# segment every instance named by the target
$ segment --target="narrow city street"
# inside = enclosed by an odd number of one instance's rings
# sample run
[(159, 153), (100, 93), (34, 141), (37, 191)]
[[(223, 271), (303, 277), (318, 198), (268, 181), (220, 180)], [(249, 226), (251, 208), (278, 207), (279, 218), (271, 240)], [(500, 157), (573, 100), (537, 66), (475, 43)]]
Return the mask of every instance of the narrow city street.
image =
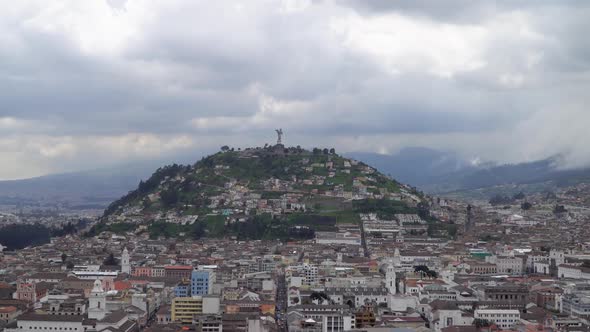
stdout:
[(280, 332), (284, 332), (288, 331), (287, 318), (287, 287), (284, 269), (280, 269), (280, 271), (277, 277), (276, 311), (276, 318), (278, 327)]

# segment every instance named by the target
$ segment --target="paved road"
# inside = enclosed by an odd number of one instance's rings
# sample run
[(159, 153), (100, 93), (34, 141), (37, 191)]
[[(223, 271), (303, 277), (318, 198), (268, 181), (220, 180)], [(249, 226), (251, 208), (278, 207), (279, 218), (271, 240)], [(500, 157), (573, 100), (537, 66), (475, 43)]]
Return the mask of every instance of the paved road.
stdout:
[(285, 275), (282, 269), (277, 276), (277, 285), (276, 302), (277, 306), (276, 313), (276, 318), (279, 329), (280, 332), (286, 332), (288, 331), (286, 311), (287, 311), (287, 287)]

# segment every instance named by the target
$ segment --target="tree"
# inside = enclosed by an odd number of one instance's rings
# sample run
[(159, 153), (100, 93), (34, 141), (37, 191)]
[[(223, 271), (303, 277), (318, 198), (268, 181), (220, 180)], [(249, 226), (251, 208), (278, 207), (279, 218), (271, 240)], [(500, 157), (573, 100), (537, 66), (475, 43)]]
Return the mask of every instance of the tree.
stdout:
[(61, 256), (62, 263), (65, 263), (67, 259), (68, 256), (64, 253), (62, 253)]
[(75, 266), (73, 262), (72, 261), (68, 261), (66, 264), (66, 268), (70, 270), (72, 270), (74, 267)]
[(474, 322), (474, 324), (478, 329), (483, 327), (487, 327), (491, 326), (490, 322), (488, 320), (482, 319), (475, 319)]
[(50, 242), (51, 233), (49, 229), (43, 225), (37, 224), (33, 225), (29, 224), (11, 224), (0, 227), (0, 243), (8, 248), (6, 250), (16, 250), (24, 248), (28, 246), (45, 244)]
[(525, 202), (521, 204), (521, 209), (526, 211), (527, 210), (531, 209), (532, 208), (532, 204), (528, 202)]
[(103, 265), (108, 266), (116, 266), (118, 265), (118, 261), (117, 260), (114, 256), (111, 252), (103, 262)]
[(326, 155), (329, 153), (329, 150), (326, 148), (323, 149), (323, 154)]
[(414, 266), (414, 270), (416, 273), (420, 273), (423, 276), (427, 276), (430, 278), (437, 278), (438, 275), (436, 271), (430, 270), (427, 266), (423, 265), (417, 265), (419, 266)]
[(453, 224), (449, 224), (447, 227), (447, 231), (448, 235), (450, 238), (455, 239), (457, 234), (457, 225)]
[(525, 195), (522, 191), (518, 193), (514, 195), (513, 194), (513, 199), (516, 200), (524, 199), (525, 197)]
[(330, 154), (335, 154), (335, 149), (333, 148), (332, 147), (329, 151)]
[(557, 214), (562, 213), (566, 213), (567, 211), (567, 210), (564, 205), (555, 205), (554, 209), (553, 210), (554, 213)]
[(229, 146), (225, 145), (221, 147), (221, 151), (224, 152), (230, 151), (228, 150), (230, 149)]
[(419, 217), (424, 220), (429, 220), (430, 218), (430, 207), (428, 203), (426, 202), (421, 202), (417, 204), (418, 214)]
[(178, 192), (172, 188), (165, 190), (160, 193), (160, 198), (162, 202), (165, 206), (171, 206), (177, 203), (179, 198), (178, 196)]
[(314, 301), (318, 301), (319, 304), (323, 304), (325, 302), (330, 302), (330, 299), (328, 295), (324, 292), (312, 292), (310, 295), (310, 300)]
[(490, 204), (494, 206), (499, 205), (511, 204), (512, 203), (512, 199), (509, 197), (504, 195), (496, 194), (498, 195), (494, 195), (489, 201)]
[(193, 239), (197, 240), (201, 238), (206, 234), (205, 230), (205, 226), (204, 222), (203, 222), (198, 221), (193, 224), (192, 235)]

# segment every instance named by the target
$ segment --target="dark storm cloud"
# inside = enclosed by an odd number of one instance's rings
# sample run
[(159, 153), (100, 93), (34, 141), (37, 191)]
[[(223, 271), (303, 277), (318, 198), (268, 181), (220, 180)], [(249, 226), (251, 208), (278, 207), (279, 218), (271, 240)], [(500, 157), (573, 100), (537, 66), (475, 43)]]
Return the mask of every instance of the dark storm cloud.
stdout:
[(565, 0), (561, 1), (547, 0), (508, 0), (486, 1), (458, 0), (435, 1), (429, 0), (336, 0), (339, 4), (351, 7), (363, 14), (376, 15), (393, 12), (401, 14), (420, 16), (436, 20), (447, 21), (451, 23), (478, 23), (483, 19), (487, 19), (498, 13), (517, 11), (547, 10), (558, 11), (568, 7), (574, 9), (588, 6), (587, 2), (580, 0)]

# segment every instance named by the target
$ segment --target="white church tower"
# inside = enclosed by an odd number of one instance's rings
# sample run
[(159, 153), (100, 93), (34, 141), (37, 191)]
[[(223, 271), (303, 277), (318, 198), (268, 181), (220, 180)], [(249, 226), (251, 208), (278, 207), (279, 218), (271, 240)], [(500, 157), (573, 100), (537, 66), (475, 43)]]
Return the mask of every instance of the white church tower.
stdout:
[(124, 273), (131, 274), (130, 258), (129, 253), (126, 247), (125, 247), (122, 253), (121, 262), (121, 272)]
[(391, 262), (387, 264), (386, 273), (386, 288), (388, 289), (389, 293), (395, 295), (396, 293), (396, 274), (395, 267)]
[(100, 320), (104, 318), (107, 312), (106, 309), (106, 294), (103, 289), (101, 281), (97, 279), (94, 283), (94, 286), (89, 297), (88, 318)]
[(401, 267), (401, 256), (399, 248), (395, 248), (393, 260), (393, 265), (396, 267)]

